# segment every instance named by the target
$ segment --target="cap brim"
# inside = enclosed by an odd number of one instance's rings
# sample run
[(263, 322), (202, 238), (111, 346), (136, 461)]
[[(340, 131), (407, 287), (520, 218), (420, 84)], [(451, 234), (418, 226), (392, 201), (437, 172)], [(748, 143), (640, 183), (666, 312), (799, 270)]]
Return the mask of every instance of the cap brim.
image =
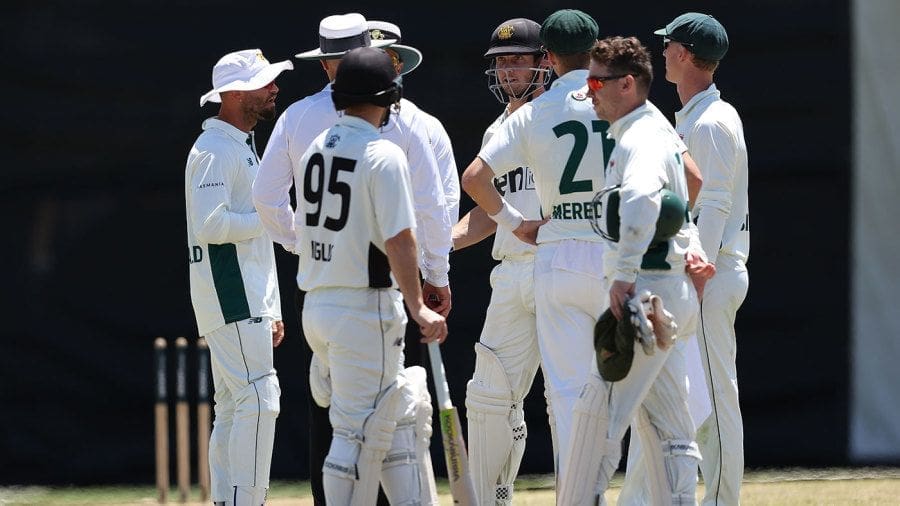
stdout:
[(516, 45), (512, 45), (508, 46), (500, 46), (489, 49), (484, 55), (485, 58), (489, 58), (500, 55), (515, 54), (537, 54), (542, 52), (531, 47)]
[(656, 35), (663, 36), (667, 36), (668, 34), (668, 32), (666, 28), (664, 27), (652, 32)]
[[(329, 53), (323, 53), (320, 48), (317, 48), (312, 50), (296, 54), (295, 58), (308, 61), (312, 60), (333, 59), (340, 58), (349, 50)], [(369, 47), (374, 47), (379, 48), (392, 45), (396, 42), (396, 39), (383, 39), (379, 40), (372, 40)]]
[(293, 69), (293, 62), (286, 60), (281, 62), (270, 64), (247, 81), (236, 81), (232, 82), (210, 91), (201, 97), (200, 102), (201, 107), (207, 102), (221, 102), (221, 98), (220, 93), (227, 91), (250, 91), (262, 88), (276, 79), (283, 71)]
[(400, 75), (405, 75), (410, 73), (420, 65), (423, 59), (422, 53), (417, 49), (413, 47), (404, 45), (394, 44), (389, 49), (396, 51), (403, 64), (403, 69)]

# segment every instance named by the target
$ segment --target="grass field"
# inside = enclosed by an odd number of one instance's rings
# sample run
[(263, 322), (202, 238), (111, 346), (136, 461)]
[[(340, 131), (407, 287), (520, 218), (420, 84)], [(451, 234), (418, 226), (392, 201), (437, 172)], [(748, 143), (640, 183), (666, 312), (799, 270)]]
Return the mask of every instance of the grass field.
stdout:
[[(746, 506), (867, 505), (900, 505), (900, 469), (893, 468), (817, 469), (777, 469), (750, 471), (746, 473), (742, 495), (742, 504)], [(156, 489), (149, 486), (43, 487), (18, 486), (14, 487), (0, 487), (0, 505), (141, 505), (156, 504)], [(517, 482), (514, 504), (525, 506), (554, 505), (553, 476), (525, 476)], [(275, 482), (272, 486), (268, 505), (273, 506), (313, 506), (308, 482)], [(612, 488), (606, 494), (609, 504), (615, 506), (623, 476), (619, 474), (614, 479)], [(445, 481), (439, 484), (442, 505), (453, 505)], [(177, 491), (172, 489), (169, 496), (170, 503), (177, 504)], [(199, 493), (195, 487), (192, 500), (199, 501)], [(190, 502), (189, 506), (202, 506), (201, 502)], [(702, 482), (698, 488), (698, 498), (702, 491)]]

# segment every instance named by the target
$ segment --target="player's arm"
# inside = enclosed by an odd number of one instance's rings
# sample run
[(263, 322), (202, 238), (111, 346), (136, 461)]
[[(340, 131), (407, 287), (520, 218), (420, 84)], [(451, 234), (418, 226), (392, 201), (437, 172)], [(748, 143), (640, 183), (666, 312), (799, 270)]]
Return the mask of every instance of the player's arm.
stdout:
[(695, 209), (700, 241), (709, 261), (715, 264), (720, 247), (726, 222), (732, 211), (733, 171), (736, 149), (733, 137), (724, 125), (715, 123), (697, 125), (691, 138), (695, 156), (706, 172), (706, 178)]
[(477, 243), (492, 235), (496, 232), (497, 224), (487, 214), (482, 208), (476, 206), (454, 225), (452, 230), (453, 246), (453, 250), (459, 250)]
[(441, 174), (446, 204), (446, 208), (451, 224), (455, 224), (459, 219), (459, 205), (461, 194), (458, 169), (449, 136), (441, 122), (432, 115), (429, 120), (431, 125), (430, 131), (432, 148)]
[(263, 226), (273, 240), (279, 243), (287, 250), (293, 252), (296, 244), (296, 237), (294, 227), (294, 213), (290, 203), (289, 191), (292, 184), (293, 169), (289, 151), (289, 135), (286, 131), (285, 120), (287, 114), (282, 114), (276, 124), (264, 153), (253, 188), (253, 200)]
[(240, 213), (231, 210), (231, 196), (233, 181), (231, 171), (236, 161), (221, 150), (205, 150), (193, 157), (188, 169), (191, 174), (191, 225), (197, 238), (205, 243), (214, 244), (234, 243), (254, 238), (263, 234), (263, 228), (256, 212)]
[(385, 241), (385, 247), (391, 271), (399, 286), (405, 302), (414, 320), (419, 324), (423, 337), (422, 342), (436, 341), (441, 342), (447, 337), (446, 321), (443, 317), (430, 309), (425, 305), (422, 291), (419, 285), (419, 279), (417, 261), (417, 247), (414, 232), (407, 227)]
[(696, 203), (703, 184), (703, 179), (702, 174), (698, 166), (688, 151), (684, 150), (682, 153), (682, 158), (684, 165), (684, 169), (689, 199), (688, 206), (691, 210)]

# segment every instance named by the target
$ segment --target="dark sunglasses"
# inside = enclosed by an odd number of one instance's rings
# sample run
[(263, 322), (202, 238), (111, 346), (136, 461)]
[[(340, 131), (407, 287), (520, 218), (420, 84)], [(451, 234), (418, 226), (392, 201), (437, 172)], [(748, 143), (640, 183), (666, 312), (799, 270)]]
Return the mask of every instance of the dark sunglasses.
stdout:
[(621, 74), (623, 75), (603, 76), (591, 76), (587, 77), (587, 83), (588, 87), (592, 92), (596, 92), (604, 87), (606, 81), (618, 79), (625, 77), (630, 74)]
[(666, 50), (671, 42), (676, 42), (687, 48), (692, 51), (694, 44), (690, 43), (687, 43), (679, 41), (678, 41), (667, 37), (663, 38), (663, 46)]

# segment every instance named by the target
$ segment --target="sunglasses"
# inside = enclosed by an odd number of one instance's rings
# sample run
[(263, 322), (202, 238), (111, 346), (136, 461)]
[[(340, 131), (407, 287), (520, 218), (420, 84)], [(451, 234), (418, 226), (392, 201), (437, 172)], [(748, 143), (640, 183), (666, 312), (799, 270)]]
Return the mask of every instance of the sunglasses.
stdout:
[(627, 76), (630, 74), (621, 74), (623, 75), (603, 76), (591, 76), (587, 77), (587, 83), (588, 87), (592, 92), (596, 92), (604, 87), (606, 81), (619, 79)]
[(663, 39), (663, 46), (666, 50), (671, 42), (675, 42), (682, 45), (690, 50), (692, 50), (694, 45), (693, 43), (688, 43), (679, 41), (665, 37)]

